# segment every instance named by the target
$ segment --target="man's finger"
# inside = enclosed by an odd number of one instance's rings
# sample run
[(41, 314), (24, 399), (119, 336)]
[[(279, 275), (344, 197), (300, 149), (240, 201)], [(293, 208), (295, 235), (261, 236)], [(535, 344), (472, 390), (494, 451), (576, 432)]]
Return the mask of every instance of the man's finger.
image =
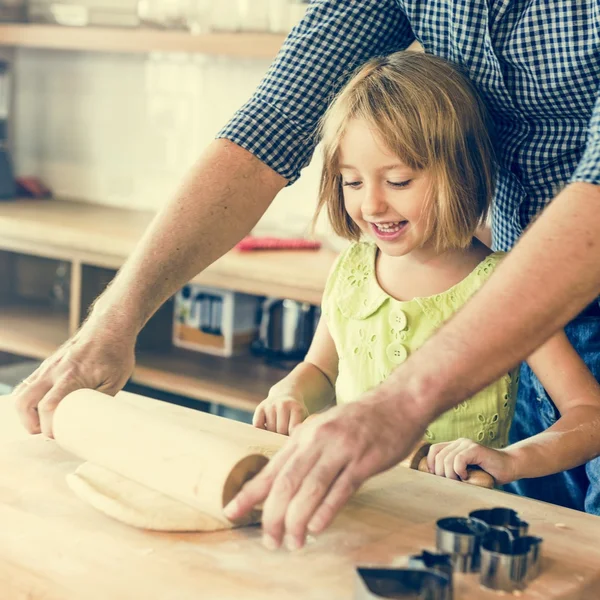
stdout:
[(258, 475), (244, 485), (236, 497), (232, 499), (224, 509), (224, 516), (231, 521), (235, 521), (249, 513), (255, 506), (261, 503), (267, 498), (278, 470), (284, 465), (293, 451), (288, 443), (277, 453), (261, 471)]
[(344, 457), (322, 456), (303, 480), (299, 489), (290, 503), (285, 518), (285, 530), (288, 547), (292, 550), (303, 547), (305, 541), (308, 524), (327, 496), (346, 466), (346, 461)]
[(38, 406), (38, 412), (40, 423), (42, 433), (51, 439), (53, 436), (53, 419), (54, 413), (59, 403), (70, 393), (81, 388), (81, 385), (71, 377), (65, 377), (57, 382), (45, 395)]
[(23, 382), (13, 391), (12, 396), (15, 400), (15, 404), (20, 420), (28, 432), (32, 434), (37, 434), (41, 432), (40, 421), (38, 413), (38, 405), (40, 401), (48, 392), (52, 388), (52, 383), (49, 383), (42, 379), (36, 378), (33, 383), (29, 383), (29, 380)]
[(338, 512), (346, 503), (359, 487), (361, 482), (356, 481), (351, 474), (351, 468), (349, 465), (338, 477), (329, 492), (308, 523), (308, 531), (313, 534), (319, 534), (329, 526)]
[(297, 447), (294, 452), (278, 472), (273, 483), (272, 488), (264, 505), (262, 518), (264, 543), (267, 548), (275, 549), (281, 545), (285, 531), (285, 520), (288, 507), (305, 479), (319, 459), (320, 453), (313, 443), (308, 449), (301, 449)]

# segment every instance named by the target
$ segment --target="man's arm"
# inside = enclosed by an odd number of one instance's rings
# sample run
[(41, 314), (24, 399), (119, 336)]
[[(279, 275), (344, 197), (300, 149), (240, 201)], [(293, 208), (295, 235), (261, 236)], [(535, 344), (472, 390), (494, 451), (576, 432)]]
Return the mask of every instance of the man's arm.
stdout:
[(64, 396), (78, 388), (91, 388), (114, 394), (127, 382), (134, 365), (133, 350), (138, 333), (157, 308), (188, 280), (227, 251), (253, 227), (280, 189), (286, 184), (286, 180), (245, 150), (226, 140), (216, 140), (208, 149), (174, 199), (159, 212), (133, 253), (103, 295), (97, 300), (89, 317), (81, 329), (13, 393), (22, 422), (31, 433), (43, 432), (51, 436), (53, 412)]
[(52, 413), (65, 395), (79, 388), (91, 388), (114, 394), (125, 384), (133, 368), (135, 339), (140, 330), (157, 308), (184, 283), (227, 251), (253, 227), (277, 193), (287, 182), (295, 180), (310, 158), (316, 141), (314, 133), (319, 119), (330, 100), (355, 68), (374, 55), (387, 53), (408, 46), (414, 38), (405, 17), (394, 0), (314, 0), (303, 20), (292, 32), (253, 97), (218, 136), (227, 139), (214, 142), (193, 170), (177, 195), (158, 215), (133, 254), (105, 293), (97, 301), (89, 318), (79, 332), (52, 356), (13, 393), (21, 418), (28, 431), (52, 434)]
[(333, 409), (320, 418), (307, 423), (291, 437), (291, 441), (267, 466), (226, 508), (227, 518), (236, 519), (264, 501), (263, 518), (264, 542), (269, 547), (279, 547), (285, 536), (290, 549), (303, 546), (307, 530), (317, 534), (328, 526), (342, 506), (366, 479), (400, 462), (422, 436), (427, 425), (446, 410), (472, 395), (530, 354), (600, 293), (600, 94), (590, 124), (587, 149), (571, 181), (526, 233), (484, 286), (451, 321), (446, 324), (381, 385), (364, 395), (361, 401)]

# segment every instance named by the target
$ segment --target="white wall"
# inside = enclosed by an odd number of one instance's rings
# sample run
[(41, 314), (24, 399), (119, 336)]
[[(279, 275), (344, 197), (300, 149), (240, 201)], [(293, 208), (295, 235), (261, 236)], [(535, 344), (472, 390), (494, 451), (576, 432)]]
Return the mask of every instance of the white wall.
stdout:
[[(37, 175), (52, 188), (56, 196), (129, 208), (156, 210), (173, 194), (185, 173), (220, 128), (250, 95), (269, 65), (269, 61), (233, 59), (182, 54), (137, 55), (20, 50), (16, 58), (15, 141), (14, 159), (18, 175)], [(299, 235), (305, 231), (315, 208), (319, 169), (316, 159), (305, 171), (299, 182), (282, 192), (256, 229), (259, 234), (278, 230), (282, 235)], [(319, 227), (320, 238), (328, 229)]]

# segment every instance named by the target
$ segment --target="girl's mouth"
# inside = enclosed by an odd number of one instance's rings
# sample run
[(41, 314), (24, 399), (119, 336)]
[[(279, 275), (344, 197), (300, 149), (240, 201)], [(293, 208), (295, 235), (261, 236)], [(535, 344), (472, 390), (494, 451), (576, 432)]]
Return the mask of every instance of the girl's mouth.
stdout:
[(375, 236), (380, 239), (388, 241), (397, 239), (405, 230), (408, 225), (408, 221), (404, 220), (402, 221), (383, 223), (370, 223), (370, 226)]

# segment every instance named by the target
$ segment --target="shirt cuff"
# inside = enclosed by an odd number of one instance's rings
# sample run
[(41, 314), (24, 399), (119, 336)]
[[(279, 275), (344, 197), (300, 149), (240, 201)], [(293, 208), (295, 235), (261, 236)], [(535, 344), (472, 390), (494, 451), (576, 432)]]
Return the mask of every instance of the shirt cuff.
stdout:
[(313, 134), (303, 132), (291, 122), (289, 118), (263, 100), (259, 97), (255, 96), (237, 111), (229, 122), (217, 135), (217, 139), (224, 138), (229, 140), (247, 150), (280, 175), (289, 180), (288, 186), (299, 178), (301, 170), (309, 164), (316, 144), (316, 139)]

